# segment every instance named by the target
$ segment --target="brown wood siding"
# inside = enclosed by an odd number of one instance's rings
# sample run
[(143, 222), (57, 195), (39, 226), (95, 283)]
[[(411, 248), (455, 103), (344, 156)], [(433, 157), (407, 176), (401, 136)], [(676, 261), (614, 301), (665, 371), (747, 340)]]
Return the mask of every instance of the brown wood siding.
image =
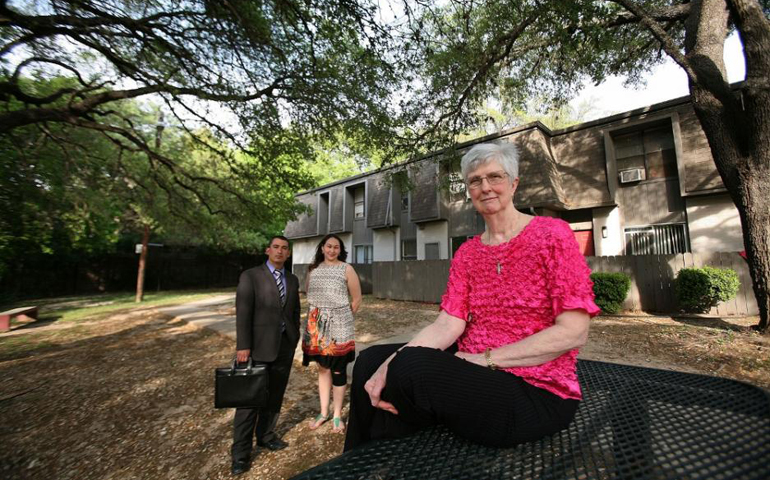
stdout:
[[(721, 178), (712, 159), (708, 158), (707, 160), (697, 161), (692, 161), (686, 165), (685, 174), (685, 191), (689, 193), (723, 187)], [(702, 154), (707, 152), (710, 158), (710, 150), (706, 152), (699, 152)]]
[(342, 186), (337, 186), (330, 191), (330, 214), (329, 231), (335, 233), (344, 231), (344, 191)]
[(558, 170), (554, 160), (551, 156), (548, 146), (548, 142), (544, 134), (541, 130), (534, 128), (519, 133), (506, 139), (517, 145), (520, 155), (520, 162), (519, 171), (520, 183), (516, 193), (515, 204), (520, 207), (550, 205), (559, 205), (564, 203), (565, 199)]
[(684, 176), (685, 193), (690, 193), (724, 187), (715, 166), (708, 142), (699, 122), (690, 104), (682, 106), (678, 109), (681, 138), (682, 156), (679, 160), (683, 166)]
[(318, 222), (317, 209), (318, 197), (315, 193), (310, 193), (297, 197), (297, 201), (312, 208), (311, 213), (301, 215), (295, 220), (288, 222), (284, 234), (289, 238), (297, 238), (318, 235)]
[[(366, 219), (357, 219), (353, 221), (353, 226), (352, 230), (353, 236), (352, 243), (354, 244), (349, 247), (350, 255), (353, 255), (353, 245), (369, 245), (373, 243), (373, 231), (371, 228), (367, 228)], [(352, 261), (352, 257), (348, 258)]]
[(367, 184), (366, 227), (371, 228), (378, 228), (388, 225), (388, 202), (390, 194), (390, 188), (385, 181), (385, 174), (379, 173), (368, 177)]
[(398, 226), (402, 225), (402, 195), (398, 187), (394, 185), (390, 190), (391, 200), (391, 207), (389, 215), (389, 221), (392, 226)]
[(556, 159), (567, 201), (569, 208), (576, 209), (603, 203), (611, 202), (606, 175), (606, 162), (603, 133), (600, 126), (592, 128), (570, 132), (552, 138), (551, 143), (553, 154)]
[(410, 210), (410, 215), (411, 221), (416, 222), (431, 220), (436, 220), (439, 216), (439, 198), (438, 194), (439, 180), (437, 173), (437, 164), (431, 159), (419, 162), (415, 165), (413, 181), (414, 186), (411, 193)]
[(416, 239), (417, 226), (415, 223), (409, 222), (405, 219), (408, 217), (408, 213), (404, 212), (402, 216), (402, 223), (400, 229), (400, 240), (407, 240)]
[(483, 218), (478, 215), (476, 210), (470, 201), (451, 202), (448, 206), (449, 215), (448, 213), (449, 221), (448, 232), (450, 237), (466, 235), (471, 235), (479, 233), (484, 230), (484, 225)]
[(617, 200), (624, 215), (624, 224), (627, 226), (685, 222), (685, 206), (683, 198), (679, 195), (679, 185), (677, 179), (669, 179), (664, 181), (643, 182), (632, 186), (621, 186), (618, 190)]

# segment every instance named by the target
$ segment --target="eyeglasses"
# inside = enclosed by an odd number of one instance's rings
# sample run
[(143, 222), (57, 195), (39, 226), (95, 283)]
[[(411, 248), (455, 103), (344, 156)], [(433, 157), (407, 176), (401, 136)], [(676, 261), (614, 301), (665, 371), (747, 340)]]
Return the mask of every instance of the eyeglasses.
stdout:
[(481, 187), (484, 179), (485, 181), (485, 178), (490, 185), (497, 185), (503, 182), (508, 176), (507, 172), (501, 171), (493, 172), (486, 176), (475, 176), (470, 178), (467, 183), (470, 189), (477, 189)]

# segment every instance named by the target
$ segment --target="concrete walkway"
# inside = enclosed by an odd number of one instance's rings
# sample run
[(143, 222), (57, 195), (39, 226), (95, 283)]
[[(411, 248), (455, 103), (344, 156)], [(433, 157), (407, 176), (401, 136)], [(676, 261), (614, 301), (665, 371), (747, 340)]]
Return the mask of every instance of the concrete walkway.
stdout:
[(172, 316), (178, 319), (185, 320), (198, 326), (208, 328), (231, 338), (235, 341), (236, 335), (235, 316), (224, 313), (226, 309), (234, 307), (235, 294), (226, 294), (171, 307), (164, 307), (157, 309), (161, 312)]
[[(233, 354), (235, 350), (236, 331), (235, 316), (224, 312), (234, 308), (235, 294), (227, 294), (171, 307), (164, 307), (157, 309), (161, 312), (202, 327), (210, 329), (233, 340)], [(418, 330), (416, 330), (368, 343), (356, 342), (356, 351), (358, 352), (372, 345), (388, 343), (404, 343), (410, 340)], [(294, 359), (301, 361), (302, 357), (301, 345), (298, 344)], [(349, 373), (352, 372), (353, 362), (349, 366)]]

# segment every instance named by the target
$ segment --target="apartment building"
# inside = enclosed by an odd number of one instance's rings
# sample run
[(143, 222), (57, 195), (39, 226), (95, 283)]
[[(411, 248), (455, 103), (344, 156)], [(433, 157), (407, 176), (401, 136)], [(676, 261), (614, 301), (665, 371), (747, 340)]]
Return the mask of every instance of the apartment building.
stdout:
[[(554, 131), (536, 122), (460, 144), (454, 157), (436, 154), (331, 183), (297, 195), (297, 200), (311, 207), (312, 212), (286, 224), (285, 235), (293, 241), (293, 265), (300, 275), (311, 261), (318, 241), (327, 233), (337, 233), (349, 248), (349, 263), (364, 264), (381, 261), (417, 261), (450, 258), (464, 240), (484, 231), (484, 223), (468, 199), (459, 171), (458, 157), (476, 143), (492, 141), (513, 142), (520, 150), (520, 184), (513, 202), (519, 210), (532, 214), (557, 217), (568, 221), (585, 256), (634, 255), (738, 251), (743, 249), (740, 218), (717, 173), (707, 141), (687, 96), (670, 101)], [(413, 187), (402, 192), (390, 178), (396, 170), (409, 177)]]

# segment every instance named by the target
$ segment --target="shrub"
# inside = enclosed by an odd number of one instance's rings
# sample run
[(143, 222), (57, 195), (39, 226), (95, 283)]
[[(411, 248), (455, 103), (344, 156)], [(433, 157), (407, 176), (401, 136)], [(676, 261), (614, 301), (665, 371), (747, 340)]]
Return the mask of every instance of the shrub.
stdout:
[(593, 289), (595, 296), (595, 301), (604, 313), (616, 313), (620, 311), (622, 304), (626, 297), (630, 288), (631, 281), (629, 277), (622, 273), (612, 273), (594, 272), (590, 277), (593, 282)]
[(675, 281), (675, 288), (680, 308), (687, 312), (698, 313), (705, 313), (721, 302), (732, 299), (737, 293), (740, 283), (736, 272), (730, 269), (724, 269), (708, 267), (700, 268), (686, 268), (679, 271)]

